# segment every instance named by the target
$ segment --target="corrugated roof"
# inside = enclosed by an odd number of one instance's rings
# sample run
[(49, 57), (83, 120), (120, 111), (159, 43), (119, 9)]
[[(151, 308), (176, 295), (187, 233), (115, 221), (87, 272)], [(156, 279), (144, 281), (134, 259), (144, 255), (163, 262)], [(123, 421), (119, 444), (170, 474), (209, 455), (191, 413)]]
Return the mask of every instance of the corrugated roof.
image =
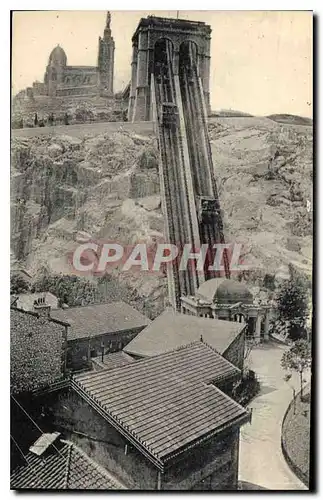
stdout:
[(51, 317), (61, 321), (67, 322), (71, 325), (68, 329), (68, 340), (72, 340), (96, 336), (108, 333), (114, 333), (135, 328), (143, 328), (150, 323), (150, 320), (129, 305), (123, 302), (108, 303), (69, 308), (67, 309), (56, 310), (51, 313)]
[(64, 444), (62, 448), (48, 455), (45, 459), (30, 452), (26, 455), (28, 464), (17, 467), (12, 474), (10, 480), (11, 489), (74, 489), (87, 490), (91, 489), (100, 490), (126, 489), (103, 468), (96, 463), (74, 444), (62, 441)]
[(78, 391), (89, 397), (94, 405), (98, 405), (106, 413), (108, 420), (120, 427), (152, 456), (163, 462), (180, 449), (195, 441), (222, 429), (226, 425), (240, 418), (248, 416), (246, 410), (214, 386), (207, 383), (240, 374), (239, 370), (211, 348), (202, 342), (196, 342), (190, 345), (165, 354), (136, 362), (118, 369), (87, 373), (75, 376), (74, 383)]
[(241, 332), (245, 325), (240, 323), (176, 313), (171, 310), (166, 310), (145, 328), (123, 349), (126, 353), (144, 357), (157, 355), (198, 340), (202, 336), (204, 341), (214, 348), (221, 354), (225, 352), (234, 340)]

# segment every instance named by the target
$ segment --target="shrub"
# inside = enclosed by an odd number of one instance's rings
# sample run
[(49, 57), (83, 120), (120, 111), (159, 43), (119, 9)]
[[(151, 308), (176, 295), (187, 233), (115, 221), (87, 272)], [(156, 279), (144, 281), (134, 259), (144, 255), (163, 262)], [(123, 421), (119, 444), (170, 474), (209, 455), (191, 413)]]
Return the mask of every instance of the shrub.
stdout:
[(258, 380), (254, 371), (250, 369), (244, 373), (242, 377), (234, 387), (232, 391), (232, 395), (233, 399), (243, 406), (247, 406), (252, 399), (259, 393), (260, 389), (260, 384)]

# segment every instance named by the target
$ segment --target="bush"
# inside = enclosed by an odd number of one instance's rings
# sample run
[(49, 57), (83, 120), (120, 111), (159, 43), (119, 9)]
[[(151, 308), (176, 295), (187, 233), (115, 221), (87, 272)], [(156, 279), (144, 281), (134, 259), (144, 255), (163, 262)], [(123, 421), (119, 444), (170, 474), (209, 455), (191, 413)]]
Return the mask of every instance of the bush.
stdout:
[(32, 291), (37, 292), (42, 292), (47, 291), (52, 293), (58, 297), (60, 306), (66, 304), (71, 307), (76, 306), (82, 306), (102, 302), (102, 297), (96, 285), (91, 283), (90, 281), (85, 278), (67, 275), (42, 275), (35, 283)]
[(260, 389), (260, 384), (258, 380), (254, 371), (253, 370), (249, 370), (243, 374), (242, 378), (236, 385), (233, 389), (232, 394), (233, 399), (237, 402), (243, 406), (247, 406), (252, 399), (259, 393)]
[(10, 294), (16, 294), (25, 293), (30, 290), (29, 289), (29, 284), (24, 280), (22, 276), (13, 274), (10, 279)]

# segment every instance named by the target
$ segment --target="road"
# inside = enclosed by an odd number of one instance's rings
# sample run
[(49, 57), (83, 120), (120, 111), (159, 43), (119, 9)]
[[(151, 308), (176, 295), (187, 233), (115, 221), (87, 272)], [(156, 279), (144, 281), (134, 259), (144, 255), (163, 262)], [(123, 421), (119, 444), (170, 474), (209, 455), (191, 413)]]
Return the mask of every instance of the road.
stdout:
[(261, 384), (261, 392), (249, 405), (252, 410), (252, 424), (246, 424), (241, 430), (239, 465), (239, 480), (272, 490), (307, 490), (306, 486), (295, 476), (288, 466), (282, 454), (281, 447), (281, 426), (284, 415), (293, 395), (292, 387), (299, 391), (299, 382), (296, 373), (288, 383), (283, 380), (285, 373), (280, 366), (280, 360), (284, 351), (285, 347), (274, 343), (260, 345), (251, 352), (248, 364), (256, 373)]

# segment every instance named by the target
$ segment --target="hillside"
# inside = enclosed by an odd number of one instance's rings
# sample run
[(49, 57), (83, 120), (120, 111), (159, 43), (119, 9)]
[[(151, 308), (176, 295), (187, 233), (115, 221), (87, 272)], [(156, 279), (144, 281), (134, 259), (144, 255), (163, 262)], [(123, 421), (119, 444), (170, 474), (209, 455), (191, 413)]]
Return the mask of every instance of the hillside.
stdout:
[[(152, 245), (163, 236), (163, 218), (160, 207), (157, 145), (154, 138), (129, 131), (120, 131), (94, 136), (87, 135), (81, 138), (66, 136), (12, 137), (12, 250), (15, 257), (22, 261), (32, 274), (45, 267), (52, 272), (70, 273), (67, 255), (76, 247), (78, 238), (85, 232), (90, 236), (130, 245), (139, 242), (147, 241)], [(246, 261), (252, 269), (248, 277), (254, 285), (261, 285), (266, 273), (274, 276), (291, 262), (307, 274), (311, 274), (312, 234), (312, 211), (308, 209), (312, 202), (312, 127), (282, 125), (265, 118), (219, 118), (211, 118), (209, 127), (215, 171), (217, 176), (227, 242), (242, 242)], [(164, 276), (148, 274), (119, 273), (116, 269), (113, 274), (117, 283), (137, 293), (139, 303), (152, 302), (156, 312), (163, 308), (166, 285)]]
[(310, 118), (304, 117), (296, 115), (284, 114), (272, 114), (274, 115), (269, 115), (267, 118), (271, 119), (279, 123), (283, 123), (293, 125), (303, 125), (312, 126), (313, 122), (314, 121)]

